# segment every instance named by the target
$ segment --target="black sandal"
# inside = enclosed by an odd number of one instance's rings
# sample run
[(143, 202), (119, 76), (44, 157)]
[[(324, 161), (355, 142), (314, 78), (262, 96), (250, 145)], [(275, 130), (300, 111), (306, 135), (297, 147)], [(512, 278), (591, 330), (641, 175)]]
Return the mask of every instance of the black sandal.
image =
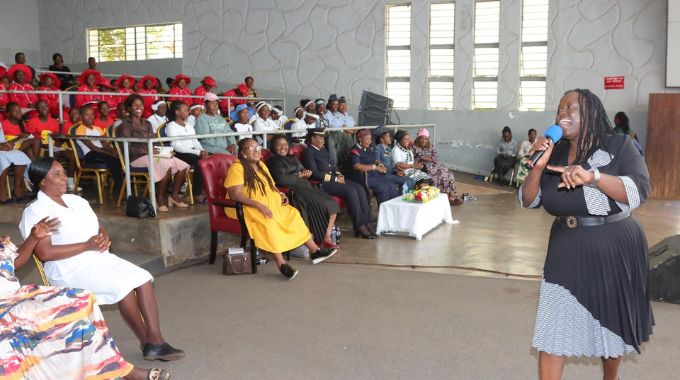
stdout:
[(168, 380), (170, 377), (170, 373), (165, 370), (158, 368), (152, 368), (148, 370), (147, 375), (147, 379), (150, 380)]

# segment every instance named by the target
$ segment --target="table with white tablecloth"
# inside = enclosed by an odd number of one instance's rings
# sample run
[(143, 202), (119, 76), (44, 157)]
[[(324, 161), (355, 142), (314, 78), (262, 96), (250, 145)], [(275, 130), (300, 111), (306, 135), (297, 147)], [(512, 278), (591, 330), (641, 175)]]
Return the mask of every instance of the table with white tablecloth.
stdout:
[(448, 198), (446, 194), (439, 194), (436, 198), (424, 203), (420, 203), (404, 201), (401, 197), (392, 199), (380, 205), (378, 221), (376, 231), (378, 235), (384, 232), (405, 232), (420, 241), (423, 235), (442, 223), (454, 224), (454, 222)]

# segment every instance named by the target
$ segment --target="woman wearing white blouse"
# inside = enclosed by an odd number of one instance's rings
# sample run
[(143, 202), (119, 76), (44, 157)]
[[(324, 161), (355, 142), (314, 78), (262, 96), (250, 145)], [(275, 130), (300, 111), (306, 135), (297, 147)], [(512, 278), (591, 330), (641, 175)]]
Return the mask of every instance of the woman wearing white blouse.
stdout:
[(184, 357), (184, 352), (169, 345), (161, 334), (157, 303), (152, 284), (153, 278), (149, 272), (109, 252), (111, 243), (105, 229), (100, 224), (88, 201), (74, 194), (66, 194), (66, 176), (62, 165), (49, 156), (33, 161), (29, 168), (29, 177), (34, 189), (38, 190), (36, 200), (28, 205), (24, 211), (19, 226), (22, 235), (25, 240), (29, 236), (34, 225), (47, 217), (60, 219), (58, 231), (53, 231), (51, 236), (40, 240), (34, 250), (37, 257), (45, 263), (45, 273), (52, 285), (84, 289), (95, 293), (98, 304), (117, 304), (122, 316), (139, 340), (146, 360), (176, 360)]
[[(190, 139), (176, 140), (172, 141), (172, 145), (175, 152), (175, 156), (190, 165), (194, 171), (194, 177), (192, 181), (194, 196), (201, 193), (205, 199), (202, 188), (202, 175), (198, 161), (208, 157), (209, 153), (204, 149), (199, 141), (195, 137)], [(196, 133), (193, 125), (186, 122), (189, 115), (189, 108), (187, 104), (181, 101), (176, 101), (172, 103), (169, 113), (169, 119), (171, 120), (167, 125), (165, 132), (168, 137), (187, 136), (195, 136)]]
[(163, 100), (159, 100), (151, 106), (151, 107), (154, 112), (151, 116), (146, 119), (150, 122), (154, 132), (155, 133), (159, 127), (167, 123), (168, 119), (166, 115), (167, 113), (167, 103)]
[[(270, 118), (270, 114), (271, 110), (270, 105), (264, 102), (259, 102), (256, 109), (257, 114), (253, 123), (253, 131), (275, 131), (279, 130), (278, 125)], [(259, 134), (256, 138), (259, 144), (263, 144), (263, 136)], [(273, 133), (267, 135), (267, 140), (270, 141), (273, 136)]]

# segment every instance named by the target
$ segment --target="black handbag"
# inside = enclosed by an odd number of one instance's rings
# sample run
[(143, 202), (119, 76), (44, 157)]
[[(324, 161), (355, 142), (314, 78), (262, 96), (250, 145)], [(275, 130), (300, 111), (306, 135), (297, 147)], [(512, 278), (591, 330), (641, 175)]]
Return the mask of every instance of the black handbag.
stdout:
[(126, 215), (141, 218), (151, 217), (155, 217), (156, 215), (155, 211), (151, 203), (147, 198), (141, 198), (131, 195), (127, 197), (126, 208)]

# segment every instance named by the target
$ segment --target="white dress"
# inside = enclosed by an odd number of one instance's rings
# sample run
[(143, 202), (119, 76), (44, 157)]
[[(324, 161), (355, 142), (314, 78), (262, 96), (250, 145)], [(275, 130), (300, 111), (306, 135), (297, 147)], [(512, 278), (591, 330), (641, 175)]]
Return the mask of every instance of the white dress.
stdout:
[[(21, 151), (17, 150), (12, 150), (8, 151), (0, 151), (0, 173), (5, 171), (10, 165), (21, 166), (29, 165), (31, 162), (29, 158), (26, 154)], [(4, 144), (6, 141), (1, 126), (0, 127), (0, 144)]]
[(150, 123), (155, 134), (160, 125), (167, 124), (168, 120), (166, 116), (161, 116), (155, 113), (154, 114), (147, 118), (147, 119)]
[[(247, 123), (245, 124), (237, 122), (234, 125), (236, 132), (249, 132), (253, 131), (252, 125)], [(249, 135), (245, 134), (247, 135), (242, 135), (238, 136), (237, 140), (240, 140), (244, 138), (252, 138), (252, 135)]]
[[(95, 293), (98, 304), (114, 304), (118, 302), (134, 289), (154, 279), (149, 272), (107, 251), (101, 252), (95, 250), (84, 252), (66, 259), (51, 261), (46, 262), (44, 267), (46, 275), (52, 285), (85, 289)], [(23, 238), (26, 239), (34, 225), (45, 217), (59, 218), (60, 224), (58, 231), (53, 232), (51, 238), (53, 245), (65, 245), (85, 242), (98, 233), (99, 229), (99, 223), (96, 215), (86, 200), (74, 194), (63, 194), (62, 199), (67, 207), (61, 206), (40, 190), (36, 200), (27, 206), (23, 213), (19, 226)]]

